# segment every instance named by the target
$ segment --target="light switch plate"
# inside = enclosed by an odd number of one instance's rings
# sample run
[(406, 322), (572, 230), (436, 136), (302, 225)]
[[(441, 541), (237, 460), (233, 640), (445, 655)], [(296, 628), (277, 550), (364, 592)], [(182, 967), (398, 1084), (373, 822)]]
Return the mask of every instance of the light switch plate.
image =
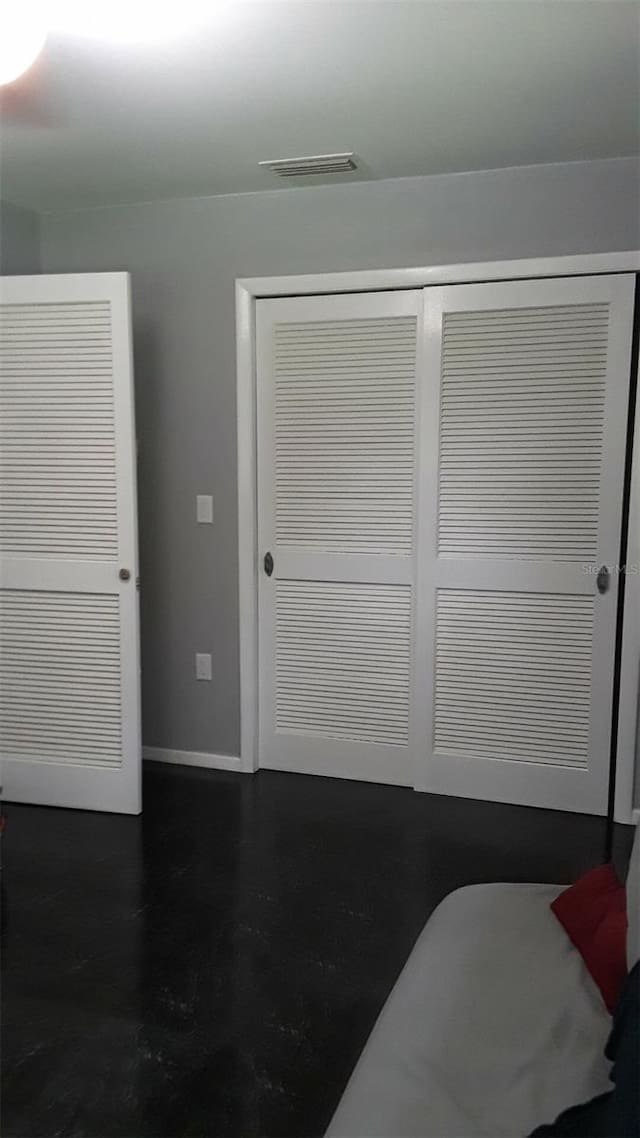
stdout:
[(196, 667), (196, 680), (202, 680), (211, 681), (212, 677), (212, 659), (211, 654), (205, 653), (196, 653), (195, 657)]
[(203, 524), (213, 524), (213, 500), (211, 495), (197, 495), (197, 522)]

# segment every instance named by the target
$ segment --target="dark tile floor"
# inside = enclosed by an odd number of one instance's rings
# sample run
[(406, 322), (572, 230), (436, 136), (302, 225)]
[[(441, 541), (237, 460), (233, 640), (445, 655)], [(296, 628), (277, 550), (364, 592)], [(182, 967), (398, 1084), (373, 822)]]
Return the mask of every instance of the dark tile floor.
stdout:
[(145, 775), (145, 811), (140, 819), (34, 807), (10, 806), (4, 844), (3, 1131), (5, 1138), (69, 1135), (91, 1138), (166, 1136), (299, 1138), (322, 1134), (371, 1027), (427, 916), (446, 893), (465, 883), (496, 880), (568, 881), (602, 858), (604, 822), (581, 816), (420, 795), (408, 790), (267, 772), (250, 777), (157, 765)]

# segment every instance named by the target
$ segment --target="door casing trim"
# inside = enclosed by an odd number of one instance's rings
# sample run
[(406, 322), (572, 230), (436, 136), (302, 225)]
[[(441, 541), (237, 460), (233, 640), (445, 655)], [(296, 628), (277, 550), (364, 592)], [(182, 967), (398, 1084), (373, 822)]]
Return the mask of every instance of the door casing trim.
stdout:
[[(257, 300), (272, 297), (424, 288), (437, 285), (620, 273), (640, 273), (640, 251), (619, 252), (435, 266), (236, 279), (236, 343), (237, 399), (240, 699), (240, 770), (251, 774), (258, 769), (259, 742), (258, 735), (258, 603), (257, 492), (256, 367), (255, 322)], [(634, 819), (634, 774), (636, 755), (640, 752), (638, 704), (640, 681), (640, 399), (636, 406), (627, 563), (635, 569), (627, 575), (624, 610), (615, 809), (615, 821), (630, 824)]]

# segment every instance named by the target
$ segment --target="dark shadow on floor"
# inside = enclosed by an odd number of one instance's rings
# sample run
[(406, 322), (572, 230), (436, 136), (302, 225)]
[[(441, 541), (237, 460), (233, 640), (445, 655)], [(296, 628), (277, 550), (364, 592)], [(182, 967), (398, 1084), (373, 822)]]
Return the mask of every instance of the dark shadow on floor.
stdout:
[[(461, 885), (492, 880), (568, 882), (603, 858), (604, 820), (578, 815), (422, 795), (404, 789), (263, 771), (252, 777), (154, 764), (145, 774), (144, 816), (137, 818), (9, 805), (3, 855), (4, 942), (2, 1131), (5, 1137), (160, 1138), (303, 1138), (322, 1135), (374, 1021), (428, 915), (445, 895)], [(622, 828), (617, 843), (620, 863), (628, 854), (630, 830)]]

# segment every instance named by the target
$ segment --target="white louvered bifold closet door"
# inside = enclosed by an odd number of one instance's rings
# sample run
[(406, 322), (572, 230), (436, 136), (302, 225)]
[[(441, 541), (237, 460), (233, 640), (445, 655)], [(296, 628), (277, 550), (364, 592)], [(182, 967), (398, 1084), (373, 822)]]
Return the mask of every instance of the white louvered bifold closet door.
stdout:
[[(400, 784), (414, 783), (411, 758), (414, 606), (417, 360), (422, 315), (420, 292), (257, 301), (257, 358), (260, 660), (260, 766)], [(264, 556), (273, 556), (273, 575), (265, 573)]]
[(7, 800), (132, 813), (140, 812), (140, 737), (136, 503), (129, 286), (127, 273), (10, 277), (0, 279), (0, 751), (4, 795)]
[[(420, 785), (435, 792), (604, 814), (607, 800), (619, 554), (632, 327), (633, 277), (604, 277), (472, 285), (426, 290), (426, 390), (423, 426), (424, 543), (419, 572), (423, 727), (428, 752)], [(599, 593), (596, 574), (603, 565), (610, 571), (608, 592)]]

